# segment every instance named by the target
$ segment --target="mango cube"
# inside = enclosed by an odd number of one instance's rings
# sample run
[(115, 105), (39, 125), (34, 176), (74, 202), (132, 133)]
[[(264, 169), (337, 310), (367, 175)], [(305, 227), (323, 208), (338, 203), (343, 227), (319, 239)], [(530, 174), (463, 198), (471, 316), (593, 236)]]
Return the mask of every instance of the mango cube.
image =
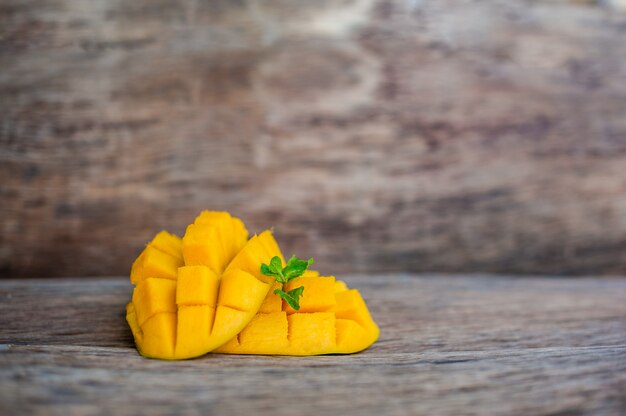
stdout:
[(336, 280), (335, 283), (334, 288), (335, 286), (335, 293), (342, 292), (348, 290), (348, 287), (345, 282), (344, 282), (340, 280)]
[(171, 234), (166, 231), (160, 231), (153, 239), (149, 244), (164, 253), (176, 258), (180, 261), (184, 260), (183, 259), (182, 252), (182, 242), (181, 238), (173, 234)]
[(202, 354), (205, 346), (211, 340), (209, 340), (215, 314), (215, 307), (207, 305), (195, 305), (193, 306), (182, 306), (178, 308), (178, 319), (176, 349), (176, 354), (182, 356), (192, 356)]
[(363, 339), (367, 337), (366, 331), (363, 327), (353, 320), (341, 319), (336, 319), (336, 340), (338, 348), (348, 351), (358, 351), (363, 343)]
[(235, 309), (222, 305), (218, 305), (215, 314), (215, 318), (213, 323), (213, 327), (211, 331), (211, 336), (221, 338), (228, 334), (222, 344), (233, 337), (229, 334), (238, 334), (252, 318), (249, 312)]
[(143, 333), (143, 338), (140, 347), (142, 354), (155, 358), (172, 356), (174, 353), (174, 349), (176, 338), (176, 331), (177, 313), (158, 313), (150, 318), (142, 325)]
[[(287, 292), (303, 285), (304, 290), (300, 300), (300, 306), (299, 313), (316, 312), (333, 309), (336, 303), (335, 294), (335, 276), (327, 277), (299, 277), (292, 280), (285, 285), (285, 291)], [(288, 314), (296, 312), (289, 305), (285, 303), (284, 307)]]
[(280, 252), (271, 252), (266, 249), (266, 246), (274, 246), (275, 243), (268, 242), (274, 239), (270, 231), (268, 230), (260, 234), (252, 237), (247, 243), (245, 248), (240, 251), (231, 262), (226, 270), (227, 272), (236, 269), (240, 269), (249, 273), (265, 283), (271, 284), (275, 280), (271, 277), (260, 274), (260, 267), (261, 263), (269, 264), (272, 257), (277, 256), (281, 257)]
[(192, 224), (188, 226), (182, 241), (183, 241), (182, 249), (185, 265), (205, 265), (218, 274), (222, 273), (227, 263), (227, 259), (216, 227), (212, 225), (198, 224)]
[(221, 282), (218, 300), (219, 305), (220, 304), (234, 309), (257, 312), (269, 289), (270, 285), (260, 281), (252, 275), (242, 270), (232, 270), (225, 273)]
[(282, 311), (283, 300), (279, 295), (272, 293), (277, 289), (282, 289), (282, 284), (275, 281), (270, 289), (261, 306), (258, 313), (263, 314)]
[(134, 306), (132, 302), (127, 304), (126, 311), (126, 318), (129, 325), (132, 333), (135, 339), (143, 340), (143, 335), (142, 330), (138, 323), (136, 315)]
[(150, 318), (154, 315), (161, 312), (165, 312), (176, 313), (176, 281), (167, 279), (153, 278), (147, 278), (140, 283), (134, 290), (132, 300), (137, 318), (138, 325), (142, 326), (146, 320)]
[(258, 352), (266, 351), (271, 352), (275, 352), (283, 350), (287, 348), (289, 344), (288, 335), (288, 323), (286, 313), (281, 311), (267, 314), (257, 314), (249, 324), (243, 329), (239, 335), (239, 341), (241, 348), (251, 351)]
[(292, 348), (300, 353), (298, 355), (315, 353), (318, 351), (331, 351), (335, 349), (335, 317), (334, 313), (328, 312), (318, 312), (316, 313), (296, 313), (288, 316), (289, 332), (289, 340)]
[(206, 266), (185, 266), (178, 269), (178, 273), (176, 297), (176, 303), (179, 305), (207, 305), (215, 307), (216, 303), (219, 285), (219, 276)]
[(170, 279), (175, 280), (177, 277), (177, 271), (178, 267), (183, 266), (182, 261), (178, 258), (165, 253), (153, 246), (148, 245), (132, 265), (130, 278), (132, 283), (137, 284), (147, 278), (153, 277)]
[(201, 225), (215, 226), (216, 231), (219, 239), (222, 244), (224, 254), (229, 261), (237, 254), (245, 244), (247, 239), (247, 231), (241, 220), (231, 217), (230, 213), (217, 211), (204, 211), (195, 219), (194, 224)]
[(359, 293), (355, 288), (347, 291), (336, 293), (336, 304), (335, 311), (337, 318), (344, 319), (349, 319), (355, 321), (363, 326), (367, 326), (372, 320), (366, 305)]
[(303, 277), (319, 277), (320, 275), (320, 273), (319, 272), (315, 270), (311, 270), (307, 269), (302, 276)]

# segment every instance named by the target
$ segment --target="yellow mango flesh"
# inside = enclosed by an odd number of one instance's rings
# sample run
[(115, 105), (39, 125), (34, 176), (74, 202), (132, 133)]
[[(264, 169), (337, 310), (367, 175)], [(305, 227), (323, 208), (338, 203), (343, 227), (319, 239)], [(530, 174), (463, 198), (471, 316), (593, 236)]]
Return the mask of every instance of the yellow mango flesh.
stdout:
[[(282, 255), (270, 231), (266, 231), (247, 241), (247, 232), (242, 222), (229, 214), (204, 211), (193, 223), (182, 240), (164, 232), (157, 234), (135, 262), (131, 271), (131, 279), (136, 285), (131, 303), (127, 306), (127, 319), (139, 351), (144, 356), (163, 359), (184, 359), (202, 355), (224, 344), (235, 337), (252, 320), (264, 301), (272, 284), (259, 276), (260, 263), (268, 263), (272, 257)], [(244, 270), (236, 265), (246, 266)]]
[(338, 281), (333, 277), (321, 277), (314, 273), (294, 279), (286, 285), (285, 290), (290, 290), (300, 286), (305, 287), (300, 302), (300, 308), (297, 312), (271, 292), (276, 288), (280, 288), (281, 284), (275, 283), (255, 317), (237, 336), (215, 350), (216, 352), (234, 354), (303, 355), (354, 353), (365, 349), (375, 342), (379, 335), (379, 331), (358, 291), (354, 289), (350, 290), (344, 282)]
[(379, 331), (358, 291), (349, 289), (345, 283), (332, 277), (321, 277), (317, 271), (307, 270), (304, 275), (289, 282), (284, 289), (288, 291), (303, 285), (305, 289), (300, 300), (301, 309), (296, 312), (272, 291), (283, 286), (272, 278), (260, 274), (260, 263), (268, 263), (273, 256), (278, 256), (285, 263), (279, 247), (269, 230), (247, 240), (248, 233), (242, 221), (224, 212), (203, 211), (190, 226), (182, 239), (164, 231), (157, 234), (132, 265), (131, 281), (136, 285), (131, 302), (127, 306), (127, 319), (140, 353), (147, 357), (165, 359), (181, 359), (197, 357), (210, 351), (237, 354), (308, 355), (358, 352), (370, 346), (378, 337)]
[(183, 265), (183, 260), (181, 248), (181, 239), (178, 237), (165, 231), (161, 231), (152, 240), (132, 265), (130, 277), (132, 283), (137, 284), (148, 277), (156, 277), (176, 280), (177, 268)]
[[(298, 311), (300, 313), (330, 311), (336, 305), (335, 294), (335, 276), (323, 277), (308, 277), (302, 276), (292, 280), (285, 285), (284, 291), (287, 292), (302, 286), (304, 290), (299, 302), (300, 308)], [(285, 301), (282, 308), (289, 314), (296, 313)]]

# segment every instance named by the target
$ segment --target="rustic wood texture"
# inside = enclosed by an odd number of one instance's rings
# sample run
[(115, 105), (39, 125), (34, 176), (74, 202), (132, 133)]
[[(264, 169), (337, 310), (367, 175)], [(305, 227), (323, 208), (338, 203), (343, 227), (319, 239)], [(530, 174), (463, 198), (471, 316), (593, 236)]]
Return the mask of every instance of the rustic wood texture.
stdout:
[(68, 276), (125, 274), (143, 244), (162, 227), (180, 234), (200, 209), (227, 209), (247, 220), (253, 232), (273, 226), (286, 252), (315, 257), (320, 267), (340, 271), (476, 271), (560, 274), (626, 274), (626, 16), (622, 1), (555, 1), (359, 0), (335, 2), (155, 0), (3, 0), (0, 4), (0, 274), (4, 276)]
[(210, 354), (195, 360), (172, 362), (144, 359), (137, 354), (124, 319), (124, 304), (130, 297), (131, 286), (126, 279), (3, 280), (0, 288), (0, 414), (202, 414), (307, 415), (334, 414), (350, 415), (479, 414), (570, 414), (623, 415), (626, 411), (626, 278), (515, 278), (503, 276), (388, 275), (384, 276), (353, 276), (345, 280), (361, 289), (373, 315), (381, 327), (381, 339), (365, 352), (348, 356), (294, 357), (233, 356)]

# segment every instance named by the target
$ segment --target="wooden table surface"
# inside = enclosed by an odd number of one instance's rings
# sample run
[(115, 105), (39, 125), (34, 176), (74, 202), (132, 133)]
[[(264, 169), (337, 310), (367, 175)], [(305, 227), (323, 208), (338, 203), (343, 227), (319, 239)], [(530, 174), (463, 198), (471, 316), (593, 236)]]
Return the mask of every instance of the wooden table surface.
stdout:
[(137, 354), (124, 319), (124, 305), (130, 297), (131, 287), (126, 278), (29, 280), (0, 280), (0, 414), (107, 414), (133, 413), (150, 414), (280, 415), (531, 414), (569, 414), (626, 415), (626, 278), (583, 278), (421, 275), (388, 275), (384, 276), (354, 276), (345, 280), (360, 289), (381, 329), (381, 338), (368, 350), (351, 356), (287, 357), (208, 355), (194, 360), (171, 362), (144, 359)]

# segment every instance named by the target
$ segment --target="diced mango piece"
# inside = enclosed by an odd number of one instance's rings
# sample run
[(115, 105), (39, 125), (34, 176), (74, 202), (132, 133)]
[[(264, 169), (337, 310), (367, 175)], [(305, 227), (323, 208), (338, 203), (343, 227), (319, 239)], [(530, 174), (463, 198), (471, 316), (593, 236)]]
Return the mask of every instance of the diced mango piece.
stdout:
[(319, 271), (313, 270), (311, 270), (307, 269), (302, 276), (303, 277), (316, 277), (320, 276), (320, 275)]
[(241, 250), (246, 244), (248, 240), (248, 236), (249, 234), (242, 220), (232, 216), (233, 236), (234, 243), (237, 248), (233, 256)]
[[(287, 292), (303, 285), (304, 290), (300, 299), (300, 308), (298, 312), (303, 313), (324, 311), (332, 309), (336, 303), (334, 286), (335, 284), (335, 276), (327, 277), (299, 277), (292, 280), (285, 285), (285, 291)], [(289, 314), (295, 312), (285, 301), (284, 309)]]
[(225, 271), (240, 269), (249, 273), (261, 280), (267, 283), (272, 283), (274, 279), (271, 277), (260, 274), (260, 267), (261, 263), (269, 264), (272, 257), (279, 254), (268, 252), (265, 247), (261, 242), (260, 239), (274, 239), (269, 230), (262, 233), (258, 236), (253, 236), (246, 245), (235, 257)]
[(335, 317), (334, 313), (328, 312), (318, 312), (316, 313), (296, 313), (288, 316), (289, 328), (289, 341), (291, 345), (292, 351), (299, 355), (306, 355), (335, 350)]
[(176, 297), (176, 303), (179, 305), (207, 305), (215, 307), (217, 298), (219, 283), (219, 276), (206, 266), (185, 266), (178, 269), (178, 273)]
[(220, 240), (223, 246), (224, 252), (229, 261), (237, 254), (246, 243), (247, 239), (248, 233), (242, 221), (237, 218), (232, 217), (228, 212), (212, 211), (203, 211), (194, 221), (195, 224), (200, 224), (216, 226)]
[(182, 251), (182, 242), (181, 238), (177, 236), (166, 231), (160, 231), (153, 239), (149, 244), (159, 250), (166, 254), (168, 254), (182, 261), (183, 260)]
[(365, 329), (357, 323), (355, 321), (343, 319), (336, 319), (336, 334), (337, 348), (347, 353), (359, 351), (363, 348), (363, 341), (367, 336)]
[(276, 312), (267, 314), (257, 314), (247, 326), (243, 329), (239, 335), (240, 348), (250, 351), (261, 353), (261, 352), (278, 353), (289, 346), (288, 335), (288, 324), (286, 312)]
[(224, 211), (213, 211), (203, 210), (194, 220), (194, 224), (203, 224), (212, 225), (222, 223), (229, 223), (232, 217), (228, 212)]
[(176, 345), (176, 355), (188, 357), (203, 354), (206, 350), (206, 346), (210, 341), (210, 335), (215, 315), (215, 308), (208, 305), (197, 305), (195, 306), (181, 306), (178, 310), (177, 340)]
[(258, 312), (259, 314), (263, 314), (281, 311), (283, 302), (279, 295), (272, 293), (277, 289), (282, 289), (283, 284), (275, 281), (274, 282), (263, 302)]
[(225, 343), (232, 338), (232, 334), (238, 334), (252, 318), (251, 313), (242, 311), (218, 304), (215, 315), (211, 336), (212, 338), (223, 339), (220, 344), (216, 345), (216, 347)]
[(137, 284), (146, 278), (155, 277), (175, 280), (177, 277), (177, 268), (183, 265), (181, 260), (175, 257), (165, 253), (150, 245), (148, 245), (132, 265), (130, 278), (133, 284)]
[(335, 289), (335, 293), (344, 291), (348, 290), (348, 287), (345, 282), (340, 280), (336, 280), (335, 283), (334, 287)]
[(144, 322), (155, 314), (162, 312), (176, 312), (176, 306), (175, 302), (176, 296), (176, 281), (167, 279), (155, 278), (147, 278), (140, 283), (133, 291), (132, 301), (137, 318), (138, 324), (143, 327)]
[(270, 285), (259, 280), (251, 274), (241, 270), (232, 270), (225, 273), (221, 281), (218, 299), (219, 304), (235, 309), (256, 312), (260, 306), (268, 292)]
[(129, 302), (126, 308), (126, 318), (129, 325), (134, 338), (136, 342), (141, 343), (143, 335), (137, 319), (133, 303)]
[(355, 321), (364, 327), (366, 327), (373, 322), (366, 305), (359, 293), (355, 288), (347, 291), (341, 292), (335, 294), (336, 300), (335, 312), (338, 319), (349, 319)]
[(225, 257), (230, 259), (235, 248), (233, 244), (232, 237), (233, 228), (232, 227), (231, 217), (229, 213), (225, 212), (208, 211), (204, 211), (195, 219), (194, 224), (208, 226), (205, 228), (213, 228), (216, 233), (216, 239), (220, 244), (222, 248), (222, 251)]
[(234, 257), (247, 243), (248, 232), (240, 219), (232, 217), (228, 212), (203, 211), (188, 228), (183, 239), (183, 253), (186, 265), (207, 265), (216, 273), (221, 274)]
[(211, 225), (197, 224), (192, 224), (188, 226), (183, 239), (183, 254), (185, 265), (203, 265), (207, 266), (217, 274), (221, 274), (226, 266), (228, 261), (224, 252), (220, 238), (216, 227)]
[(258, 236), (258, 240), (260, 244), (264, 247), (267, 253), (271, 253), (271, 257), (278, 256), (281, 260), (284, 266), (286, 263), (281, 251), (275, 239), (272, 234), (273, 233), (267, 232), (263, 232)]
[(162, 312), (152, 316), (142, 325), (143, 333), (143, 339), (140, 346), (142, 354), (147, 356), (156, 358), (169, 357), (173, 356), (176, 337), (176, 325), (177, 317), (176, 313), (170, 313)]

